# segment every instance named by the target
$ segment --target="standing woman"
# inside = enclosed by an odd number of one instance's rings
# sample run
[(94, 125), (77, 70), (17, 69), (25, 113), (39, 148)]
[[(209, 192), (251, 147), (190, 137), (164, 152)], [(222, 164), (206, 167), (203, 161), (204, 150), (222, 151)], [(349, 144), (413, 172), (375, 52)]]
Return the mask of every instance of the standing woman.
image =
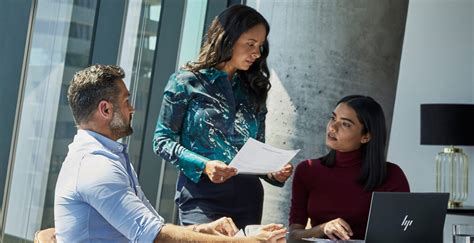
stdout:
[(242, 146), (250, 137), (264, 142), (265, 134), (266, 99), (270, 88), (268, 67), (266, 61), (269, 51), (267, 37), (270, 28), (263, 16), (252, 8), (242, 5), (233, 5), (222, 12), (214, 19), (207, 33), (197, 61), (189, 63), (171, 76), (165, 89), (162, 105), (155, 132), (153, 145), (155, 153), (181, 170), (178, 178), (175, 200), (178, 206), (181, 224), (186, 225), (210, 222), (223, 216), (231, 217), (239, 228), (249, 224), (259, 224), (262, 216), (263, 198), (263, 189), (259, 177), (276, 186), (282, 186), (293, 171), (290, 163), (277, 172), (266, 175), (236, 175), (236, 169), (228, 165)]
[[(331, 116), (327, 125), (326, 144), (331, 150), (328, 154), (318, 159), (306, 160), (297, 165), (293, 181), (291, 206), (289, 223), (290, 227), (290, 238), (295, 239), (310, 237), (327, 237), (334, 240), (339, 239), (363, 239), (365, 232), (371, 200), (372, 192), (377, 191), (402, 192), (409, 192), (409, 184), (401, 168), (394, 164), (386, 161), (385, 151), (387, 134), (384, 115), (381, 106), (369, 96), (352, 95), (343, 98), (339, 101)], [(311, 221), (311, 229), (305, 229), (309, 217)]]

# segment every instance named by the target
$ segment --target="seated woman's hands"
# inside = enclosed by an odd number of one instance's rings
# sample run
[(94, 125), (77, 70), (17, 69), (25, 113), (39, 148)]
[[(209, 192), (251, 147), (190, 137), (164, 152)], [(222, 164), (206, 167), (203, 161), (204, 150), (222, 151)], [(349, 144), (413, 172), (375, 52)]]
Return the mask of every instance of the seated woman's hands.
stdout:
[(323, 225), (323, 231), (326, 236), (332, 240), (336, 240), (340, 239), (345, 240), (349, 240), (353, 233), (350, 226), (347, 222), (340, 218), (338, 218), (328, 222)]
[(235, 235), (238, 231), (238, 229), (231, 218), (229, 217), (223, 217), (219, 219), (209, 223), (204, 224), (196, 225), (195, 231), (208, 234), (224, 236), (229, 236), (231, 237)]
[(205, 166), (204, 172), (209, 178), (213, 183), (222, 183), (229, 179), (231, 177), (236, 175), (237, 171), (237, 169), (233, 167), (229, 166), (223, 162), (218, 160), (211, 160), (206, 162), (206, 168)]
[(287, 163), (282, 169), (276, 172), (271, 173), (267, 175), (270, 179), (273, 179), (277, 181), (282, 183), (286, 181), (292, 174), (293, 170), (293, 166), (291, 163)]
[(259, 242), (284, 243), (286, 242), (286, 238), (287, 229), (282, 226), (284, 225), (278, 224), (269, 224), (260, 228), (259, 232), (256, 236), (252, 237), (254, 238)]

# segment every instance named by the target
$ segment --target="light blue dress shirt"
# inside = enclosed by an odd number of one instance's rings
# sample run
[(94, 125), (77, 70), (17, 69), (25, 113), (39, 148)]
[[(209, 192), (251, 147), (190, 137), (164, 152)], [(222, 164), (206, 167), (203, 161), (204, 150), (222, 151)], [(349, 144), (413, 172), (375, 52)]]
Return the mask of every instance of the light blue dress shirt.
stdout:
[(136, 174), (129, 161), (125, 144), (119, 143), (92, 131), (79, 129), (73, 141), (69, 146), (69, 151), (60, 171), (56, 186), (54, 207), (56, 234), (58, 242), (153, 242), (156, 236), (164, 225), (164, 220), (151, 205), (140, 188)]

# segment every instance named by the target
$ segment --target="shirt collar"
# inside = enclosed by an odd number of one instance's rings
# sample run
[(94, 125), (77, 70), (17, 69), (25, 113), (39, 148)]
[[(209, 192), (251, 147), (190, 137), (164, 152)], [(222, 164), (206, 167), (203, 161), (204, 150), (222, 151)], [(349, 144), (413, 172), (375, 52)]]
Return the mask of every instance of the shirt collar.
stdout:
[(99, 142), (106, 148), (110, 150), (111, 152), (116, 153), (122, 153), (126, 151), (127, 145), (113, 140), (94, 131), (88, 130), (79, 129), (78, 132), (79, 133), (85, 132), (86, 133), (93, 137)]
[[(223, 77), (227, 78), (228, 74), (224, 71), (217, 69), (213, 67), (209, 67), (211, 68), (207, 68), (199, 70), (199, 72), (207, 76), (208, 79), (211, 84), (214, 84), (215, 81), (220, 78)], [(238, 77), (238, 73), (236, 71), (232, 78), (233, 80), (236, 79)]]

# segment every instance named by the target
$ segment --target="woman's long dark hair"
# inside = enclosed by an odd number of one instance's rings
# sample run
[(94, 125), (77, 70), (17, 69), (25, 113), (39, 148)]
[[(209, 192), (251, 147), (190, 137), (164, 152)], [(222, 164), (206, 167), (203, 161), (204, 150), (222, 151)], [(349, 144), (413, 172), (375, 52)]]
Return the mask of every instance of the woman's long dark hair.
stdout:
[[(362, 166), (360, 175), (357, 182), (363, 186), (365, 191), (371, 191), (382, 184), (386, 177), (386, 146), (387, 132), (384, 113), (380, 105), (371, 97), (358, 95), (352, 95), (344, 97), (336, 105), (343, 103), (349, 106), (356, 112), (358, 120), (363, 126), (362, 134), (370, 133), (370, 138), (369, 142), (361, 145), (362, 161)], [(336, 151), (331, 149), (329, 153), (321, 159), (322, 164), (326, 166), (331, 167), (335, 165)]]
[[(213, 20), (207, 33), (197, 61), (187, 63), (183, 68), (190, 71), (195, 72), (205, 68), (215, 67), (219, 64), (228, 61), (232, 58), (232, 48), (242, 34), (258, 24), (263, 24), (266, 29), (266, 37), (267, 37), (270, 30), (269, 24), (262, 15), (252, 8), (244, 5), (233, 5), (222, 12)], [(248, 89), (250, 94), (258, 107), (266, 102), (268, 92), (271, 86), (269, 80), (269, 70), (266, 61), (269, 51), (269, 43), (265, 37), (265, 41), (260, 51), (261, 55), (250, 67), (247, 71), (238, 70), (239, 77), (244, 82)]]

